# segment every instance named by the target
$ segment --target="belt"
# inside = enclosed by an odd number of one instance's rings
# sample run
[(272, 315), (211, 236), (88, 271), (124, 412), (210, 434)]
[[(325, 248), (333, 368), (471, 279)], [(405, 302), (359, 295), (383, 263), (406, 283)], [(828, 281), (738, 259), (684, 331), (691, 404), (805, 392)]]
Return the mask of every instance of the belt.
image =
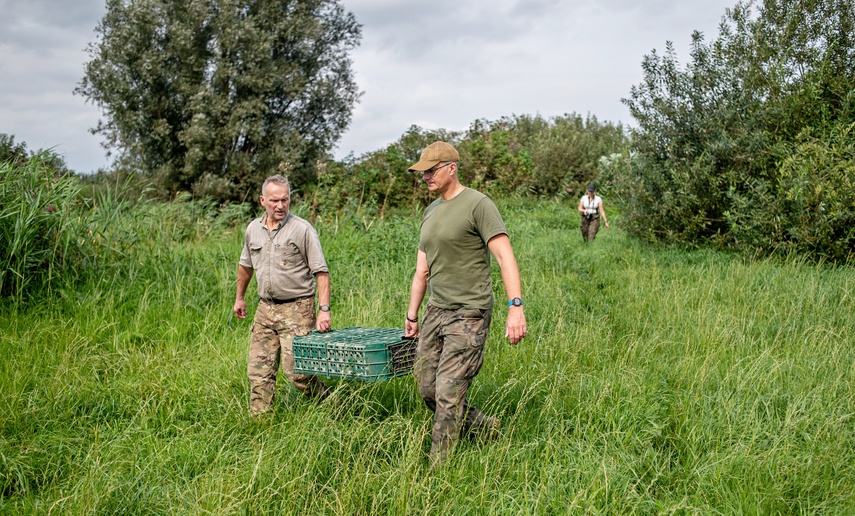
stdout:
[(273, 298), (263, 299), (265, 301), (269, 303), (276, 304), (287, 304), (299, 301), (311, 299), (315, 296), (312, 295), (308, 295), (295, 298), (282, 300)]

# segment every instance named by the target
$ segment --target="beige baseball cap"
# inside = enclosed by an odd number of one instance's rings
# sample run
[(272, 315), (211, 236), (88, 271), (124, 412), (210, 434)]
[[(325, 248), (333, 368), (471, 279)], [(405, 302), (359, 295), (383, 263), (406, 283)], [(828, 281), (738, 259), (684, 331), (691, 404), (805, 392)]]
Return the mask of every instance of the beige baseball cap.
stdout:
[(419, 161), (408, 169), (411, 172), (422, 172), (430, 169), (436, 165), (443, 162), (456, 162), (460, 160), (458, 151), (451, 145), (446, 142), (441, 141), (437, 141), (426, 147), (422, 152)]

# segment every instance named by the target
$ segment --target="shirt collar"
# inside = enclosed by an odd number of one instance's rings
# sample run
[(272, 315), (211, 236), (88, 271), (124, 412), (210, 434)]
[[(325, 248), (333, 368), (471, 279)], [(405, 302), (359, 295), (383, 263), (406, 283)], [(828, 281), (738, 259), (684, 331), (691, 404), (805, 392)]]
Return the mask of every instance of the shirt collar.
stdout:
[[(290, 209), (288, 213), (278, 224), (274, 231), (281, 229), (290, 219), (292, 216), (292, 212), (291, 214)], [(265, 212), (262, 216), (260, 220), (262, 225), (266, 230), (267, 226), (266, 222), (269, 215)]]

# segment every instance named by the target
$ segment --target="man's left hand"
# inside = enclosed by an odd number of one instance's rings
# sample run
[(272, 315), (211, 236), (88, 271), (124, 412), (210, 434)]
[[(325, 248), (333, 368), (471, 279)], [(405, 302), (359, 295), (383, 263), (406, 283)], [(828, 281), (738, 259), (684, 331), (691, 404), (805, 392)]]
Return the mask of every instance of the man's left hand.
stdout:
[(505, 337), (509, 339), (511, 345), (515, 345), (521, 341), (526, 335), (527, 329), (524, 311), (522, 307), (512, 306), (514, 307), (509, 307), (506, 325), (506, 332)]

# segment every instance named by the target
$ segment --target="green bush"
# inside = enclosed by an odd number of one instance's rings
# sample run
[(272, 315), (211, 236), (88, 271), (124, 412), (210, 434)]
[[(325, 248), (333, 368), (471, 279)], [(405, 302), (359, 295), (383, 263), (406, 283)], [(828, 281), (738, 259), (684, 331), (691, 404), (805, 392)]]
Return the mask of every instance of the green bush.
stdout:
[(598, 178), (598, 161), (602, 156), (622, 151), (629, 143), (621, 125), (598, 121), (593, 115), (586, 118), (574, 113), (547, 119), (527, 115), (502, 118), (494, 122), (480, 120), (473, 123), (460, 146), (464, 177), (472, 186), (496, 195), (527, 195), (554, 196), (567, 188), (579, 192), (584, 191), (584, 184)]
[(378, 217), (383, 218), (389, 209), (398, 208), (408, 209), (413, 212), (420, 211), (433, 197), (421, 183), (421, 176), (407, 171), (408, 167), (418, 161), (421, 150), (434, 141), (443, 140), (458, 145), (460, 134), (444, 131), (427, 131), (413, 125), (397, 141), (380, 150), (364, 154), (358, 158), (351, 156), (342, 161), (331, 161), (319, 164), (317, 172), (317, 184), (292, 191), (292, 197), (299, 196), (311, 207), (308, 215), (311, 219), (331, 213), (343, 212), (368, 221)]
[(494, 196), (555, 196), (567, 187), (581, 192), (584, 184), (597, 178), (599, 158), (620, 151), (629, 144), (621, 126), (599, 121), (594, 117), (583, 118), (573, 113), (547, 120), (539, 116), (504, 117), (496, 121), (476, 120), (466, 132), (430, 131), (413, 126), (397, 141), (383, 149), (339, 162), (334, 161), (318, 164), (318, 184), (295, 193), (311, 205), (311, 217), (341, 211), (369, 221), (376, 217), (383, 218), (391, 209), (403, 209), (419, 213), (434, 197), (423, 185), (421, 176), (407, 171), (408, 167), (417, 161), (423, 148), (436, 140), (449, 141), (459, 150), (461, 162), (460, 177), (464, 184)]
[(825, 134), (814, 136), (812, 129), (806, 129), (797, 139), (780, 165), (778, 183), (774, 187), (765, 182), (754, 182), (752, 196), (734, 196), (734, 210), (727, 214), (733, 229), (733, 237), (747, 247), (765, 252), (808, 253), (834, 262), (846, 262), (855, 259), (855, 122), (847, 125), (837, 124)]
[(690, 64), (681, 67), (670, 43), (663, 56), (653, 52), (643, 60), (644, 79), (624, 101), (639, 125), (633, 134), (632, 159), (610, 160), (608, 173), (614, 178), (618, 202), (630, 232), (646, 238), (730, 247), (751, 252), (806, 252), (815, 258), (845, 261), (852, 257), (852, 237), (846, 226), (851, 224), (851, 189), (845, 176), (852, 166), (850, 124), (855, 123), (855, 6), (854, 0), (814, 0), (807, 3), (795, 0), (747, 0), (726, 11), (717, 39), (707, 45), (701, 33), (694, 33)]
[(76, 205), (79, 186), (76, 178), (57, 165), (62, 161), (55, 155), (45, 150), (30, 156), (0, 162), (0, 296), (20, 300), (40, 290), (51, 287), (56, 279), (65, 274), (73, 274), (81, 256), (81, 247), (77, 238), (82, 224)]

